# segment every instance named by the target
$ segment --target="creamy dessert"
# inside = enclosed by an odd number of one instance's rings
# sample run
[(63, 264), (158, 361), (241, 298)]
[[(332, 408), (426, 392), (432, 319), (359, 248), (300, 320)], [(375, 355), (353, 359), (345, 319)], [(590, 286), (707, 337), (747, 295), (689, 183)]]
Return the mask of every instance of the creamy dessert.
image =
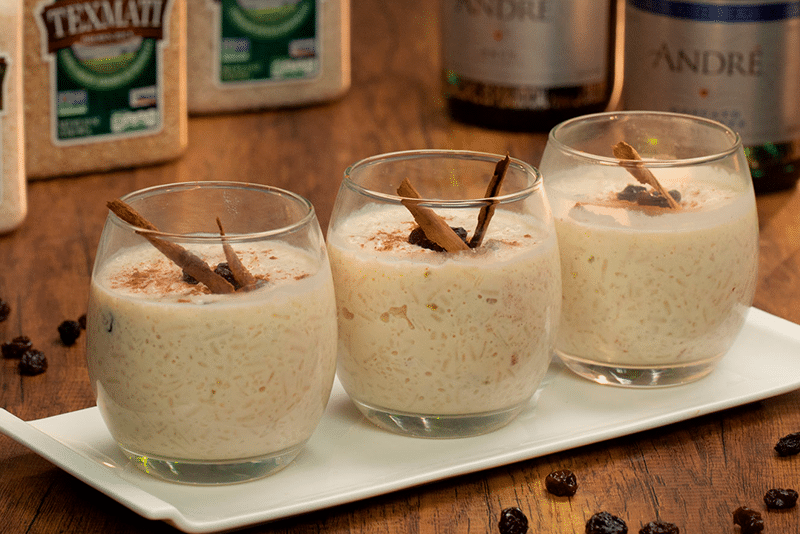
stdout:
[[(408, 242), (409, 234), (416, 225), (407, 209), (398, 205), (370, 206), (351, 214), (329, 230), (328, 250), (335, 281), (339, 324), (339, 351), (338, 376), (348, 394), (358, 403), (391, 413), (453, 415), (501, 411), (529, 401), (548, 367), (559, 314), (560, 284), (558, 249), (553, 231), (538, 219), (497, 208), (481, 247), (459, 252), (436, 252)], [(475, 226), (474, 210), (436, 210), (450, 226), (472, 230)]]
[(569, 177), (554, 173), (545, 180), (555, 219), (561, 257), (564, 300), (556, 351), (566, 358), (632, 368), (673, 367), (718, 359), (729, 349), (742, 326), (754, 295), (758, 257), (757, 213), (751, 190), (735, 190), (736, 180), (708, 169), (654, 169), (666, 189), (680, 190), (679, 209), (640, 203), (620, 192), (619, 181), (597, 166), (570, 170)]
[[(103, 264), (92, 280), (88, 318), (88, 357), (91, 382), (96, 391), (98, 407), (113, 437), (129, 452), (171, 459), (212, 460), (255, 458), (299, 446), (309, 438), (318, 423), (327, 404), (335, 372), (336, 329), (335, 304), (330, 271), (318, 268), (308, 253), (274, 241), (262, 244), (233, 245), (243, 264), (257, 280), (257, 289), (233, 294), (211, 294), (203, 284), (192, 285), (184, 281), (180, 269), (149, 244), (125, 249)], [(212, 267), (226, 260), (220, 245), (191, 249)]]

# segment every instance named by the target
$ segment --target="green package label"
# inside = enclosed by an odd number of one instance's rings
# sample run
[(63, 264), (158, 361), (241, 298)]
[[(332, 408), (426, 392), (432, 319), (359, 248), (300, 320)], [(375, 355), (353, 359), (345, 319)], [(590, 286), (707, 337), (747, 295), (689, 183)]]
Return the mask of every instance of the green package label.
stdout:
[(318, 28), (318, 6), (315, 0), (214, 0), (222, 6), (219, 21), (219, 82), (223, 84), (232, 83), (306, 79), (316, 77), (319, 71)]
[(55, 111), (53, 119), (54, 137), (58, 144), (155, 133), (161, 130), (163, 122), (161, 47), (164, 37), (170, 0), (58, 0), (40, 7), (39, 20), (47, 46), (47, 58), (51, 63)]

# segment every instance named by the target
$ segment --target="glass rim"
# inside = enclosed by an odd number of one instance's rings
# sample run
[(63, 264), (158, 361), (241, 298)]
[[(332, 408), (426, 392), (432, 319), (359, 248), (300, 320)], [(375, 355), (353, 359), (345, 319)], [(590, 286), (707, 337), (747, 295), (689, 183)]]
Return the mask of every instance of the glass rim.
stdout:
[(118, 198), (125, 202), (147, 198), (161, 194), (196, 189), (232, 189), (251, 190), (287, 199), (305, 208), (305, 213), (295, 222), (273, 229), (256, 232), (227, 234), (223, 236), (218, 234), (186, 234), (146, 229), (128, 223), (109, 210), (108, 219), (115, 224), (141, 234), (173, 241), (218, 243), (224, 240), (228, 242), (237, 242), (261, 240), (295, 232), (299, 229), (312, 223), (316, 218), (316, 214), (313, 204), (303, 196), (285, 189), (273, 186), (246, 182), (230, 181), (190, 181), (156, 185), (133, 191)]
[[(734, 130), (720, 122), (707, 118), (681, 113), (662, 111), (632, 110), (624, 110), (598, 113), (579, 116), (562, 122), (552, 128), (549, 133), (547, 142), (562, 152), (577, 158), (588, 160), (603, 165), (627, 167), (640, 166), (655, 168), (692, 166), (713, 162), (726, 158), (736, 153), (743, 146), (741, 136)], [(557, 137), (566, 129), (582, 123), (616, 122), (619, 118), (645, 116), (663, 118), (675, 118), (695, 123), (704, 127), (716, 130), (730, 137), (731, 141), (730, 147), (707, 155), (689, 158), (671, 159), (662, 159), (644, 158), (634, 161), (627, 161), (591, 153), (573, 148)]]
[[(401, 204), (406, 197), (390, 193), (385, 193), (365, 187), (355, 182), (352, 178), (353, 171), (385, 162), (421, 159), (434, 156), (444, 157), (448, 159), (481, 161), (496, 164), (506, 156), (486, 152), (467, 150), (425, 149), (416, 149), (379, 154), (364, 158), (349, 166), (345, 169), (342, 183), (355, 192), (376, 200), (394, 204)], [(510, 165), (528, 175), (533, 176), (533, 180), (529, 185), (514, 192), (491, 197), (478, 197), (466, 199), (447, 199), (427, 198), (423, 197), (415, 200), (418, 205), (429, 207), (456, 208), (483, 206), (488, 203), (505, 204), (517, 201), (528, 197), (542, 187), (542, 174), (536, 167), (516, 158), (510, 156)]]

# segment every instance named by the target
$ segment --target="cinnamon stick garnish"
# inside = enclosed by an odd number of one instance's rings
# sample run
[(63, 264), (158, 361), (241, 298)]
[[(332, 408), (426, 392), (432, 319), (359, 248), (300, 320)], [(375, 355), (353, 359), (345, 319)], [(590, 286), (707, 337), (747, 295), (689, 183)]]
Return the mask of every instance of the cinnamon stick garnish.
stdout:
[[(659, 193), (666, 198), (670, 208), (678, 210), (680, 206), (669, 193), (658, 181), (651, 171), (640, 164), (632, 166), (625, 165), (626, 170), (638, 181), (643, 184), (652, 186)], [(641, 161), (641, 157), (633, 147), (624, 141), (622, 141), (613, 146), (613, 153), (616, 158), (627, 161)]]
[(448, 252), (457, 252), (471, 249), (468, 245), (461, 239), (442, 217), (435, 213), (432, 209), (420, 205), (414, 200), (420, 198), (419, 194), (406, 177), (397, 189), (397, 194), (404, 198), (400, 201), (410, 212), (425, 234), (425, 236)]
[[(177, 244), (137, 230), (136, 233), (142, 236), (169, 259), (191, 276), (208, 287), (214, 293), (225, 294), (234, 292), (234, 287), (226, 280), (215, 272), (200, 258)], [(134, 226), (145, 230), (158, 231), (156, 227), (127, 204), (117, 199), (107, 203), (107, 207), (122, 220)]]
[(217, 217), (216, 222), (219, 229), (226, 260), (235, 280), (239, 285), (241, 290), (246, 290), (256, 285), (257, 281), (243, 264), (231, 246), (227, 241), (225, 232), (219, 217)]
[(493, 199), (486, 205), (481, 208), (478, 219), (478, 223), (472, 237), (469, 242), (469, 248), (477, 248), (482, 242), (490, 221), (494, 213), (497, 202), (495, 198), (499, 193), (504, 178), (507, 170), (510, 164), (510, 158), (508, 153), (505, 158), (499, 161), (496, 166), (492, 177), (486, 191), (485, 198)]

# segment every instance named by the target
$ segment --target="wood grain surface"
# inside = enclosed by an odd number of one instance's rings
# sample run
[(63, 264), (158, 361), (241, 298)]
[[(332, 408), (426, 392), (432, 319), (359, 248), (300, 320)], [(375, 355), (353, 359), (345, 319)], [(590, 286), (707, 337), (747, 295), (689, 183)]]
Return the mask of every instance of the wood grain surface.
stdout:
[[(322, 228), (326, 228), (344, 168), (362, 158), (379, 153), (418, 148), (472, 149), (513, 156), (538, 165), (546, 139), (545, 134), (497, 132), (458, 124), (448, 118), (439, 89), (438, 2), (423, 0), (354, 0), (352, 11), (353, 87), (336, 102), (309, 107), (190, 118), (188, 151), (173, 163), (116, 172), (30, 182), (28, 220), (16, 231), (0, 237), (0, 297), (12, 305), (12, 315), (0, 325), (0, 342), (24, 333), (47, 354), (50, 369), (36, 377), (20, 377), (15, 360), (0, 361), (0, 406), (28, 421), (95, 405), (86, 372), (84, 336), (69, 349), (58, 342), (57, 325), (65, 319), (76, 319), (86, 311), (89, 281), (98, 239), (107, 213), (106, 202), (138, 188), (170, 182), (198, 180), (240, 180), (282, 186), (304, 195), (315, 205)], [(767, 533), (800, 533), (800, 509), (767, 513), (761, 499), (769, 487), (800, 487), (800, 456), (779, 459), (771, 449), (779, 437), (800, 430), (800, 391), (626, 437), (254, 527), (246, 532), (402, 534), (407, 533), (495, 533), (501, 509), (518, 505), (530, 518), (531, 532), (582, 533), (589, 515), (604, 509), (626, 519), (631, 533), (658, 517), (678, 524), (682, 533), (737, 533), (731, 518), (733, 509), (744, 504), (764, 512)], [(164, 523), (144, 519), (6, 437), (0, 435), (0, 533), (156, 533), (176, 531)], [(761, 251), (755, 307), (800, 324), (800, 193), (797, 189), (758, 198)], [(548, 473), (561, 467), (575, 471), (581, 488), (573, 498), (554, 498), (545, 492), (543, 480)], [(754, 366), (765, 355), (752, 354)]]

